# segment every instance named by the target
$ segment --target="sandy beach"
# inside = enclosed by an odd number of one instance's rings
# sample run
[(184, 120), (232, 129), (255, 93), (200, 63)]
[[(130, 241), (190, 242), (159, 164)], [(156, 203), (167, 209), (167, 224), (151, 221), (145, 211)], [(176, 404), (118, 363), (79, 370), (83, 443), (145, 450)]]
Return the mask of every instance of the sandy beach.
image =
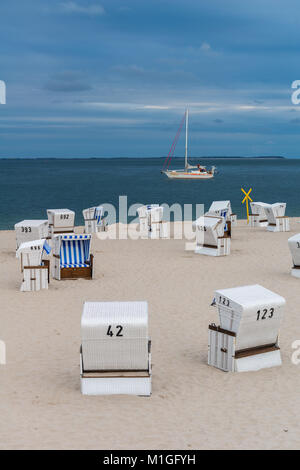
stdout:
[[(19, 262), (15, 257), (15, 234), (11, 231), (0, 231), (0, 273), (1, 309), (0, 339), (6, 342), (8, 364), (0, 366), (0, 449), (295, 449), (300, 447), (300, 367), (291, 362), (293, 340), (300, 340), (299, 281), (290, 275), (292, 262), (286, 239), (300, 231), (299, 218), (291, 219), (291, 231), (287, 233), (271, 233), (262, 228), (250, 229), (243, 220), (234, 228), (230, 256), (217, 258), (198, 255), (184, 250), (185, 240), (104, 240), (93, 238), (92, 251), (95, 257), (94, 280), (55, 281), (51, 279), (48, 291), (23, 293), (19, 291), (21, 279)], [(148, 300), (153, 367), (153, 392), (150, 398), (126, 396), (88, 397), (81, 395), (79, 377), (80, 322), (83, 304), (86, 300)], [(215, 289), (259, 283), (286, 298), (287, 304), (279, 340), (283, 363), (281, 367), (249, 373), (225, 373), (207, 365), (208, 323), (217, 321), (217, 310), (210, 306)]]

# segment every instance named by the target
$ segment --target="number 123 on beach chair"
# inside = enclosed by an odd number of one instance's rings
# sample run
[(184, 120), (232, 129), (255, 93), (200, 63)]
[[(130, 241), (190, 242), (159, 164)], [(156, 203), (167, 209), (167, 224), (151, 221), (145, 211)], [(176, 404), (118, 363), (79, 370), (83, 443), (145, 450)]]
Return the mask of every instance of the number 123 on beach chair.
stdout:
[(65, 279), (72, 279), (83, 278), (92, 279), (93, 271), (93, 256), (90, 252), (91, 234), (77, 235), (62, 234), (53, 236), (53, 258), (54, 262), (53, 273), (53, 277), (58, 280)]

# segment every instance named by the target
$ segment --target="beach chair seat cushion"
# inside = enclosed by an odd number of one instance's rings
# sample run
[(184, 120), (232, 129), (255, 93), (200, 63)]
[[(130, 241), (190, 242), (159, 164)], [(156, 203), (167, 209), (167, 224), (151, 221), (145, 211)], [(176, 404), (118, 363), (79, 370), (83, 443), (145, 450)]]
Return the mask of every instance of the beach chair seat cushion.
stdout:
[(61, 268), (73, 268), (86, 267), (90, 267), (90, 263), (72, 263), (74, 264), (70, 263), (71, 264), (66, 263), (62, 264), (61, 262)]

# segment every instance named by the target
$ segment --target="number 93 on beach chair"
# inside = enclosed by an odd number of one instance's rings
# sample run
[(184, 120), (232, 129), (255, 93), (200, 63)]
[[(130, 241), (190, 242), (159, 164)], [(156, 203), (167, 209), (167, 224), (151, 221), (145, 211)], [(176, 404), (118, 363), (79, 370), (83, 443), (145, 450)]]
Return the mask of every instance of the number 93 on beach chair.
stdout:
[(259, 285), (252, 285), (215, 291), (213, 305), (218, 308), (220, 325), (218, 327), (213, 323), (209, 325), (209, 335), (208, 364), (225, 371), (240, 372), (257, 370), (281, 365), (280, 349), (278, 345), (278, 337), (280, 324), (283, 314), (286, 299)]
[(125, 394), (147, 396), (151, 395), (151, 364), (150, 343), (148, 333), (148, 302), (85, 302), (81, 322), (81, 339), (82, 339), (80, 356), (81, 374), (81, 390), (83, 394), (92, 395)]
[(71, 234), (73, 235), (65, 234), (53, 236), (53, 277), (58, 280), (65, 279), (74, 279), (83, 278), (92, 279), (93, 271), (93, 256), (90, 252), (91, 236), (90, 234)]
[(225, 218), (211, 215), (204, 215), (193, 222), (193, 229), (196, 233), (196, 246), (195, 253), (200, 254), (214, 256), (224, 256), (230, 254), (231, 239), (225, 231)]
[(43, 260), (43, 254), (49, 255), (51, 248), (44, 239), (21, 243), (16, 253), (16, 257), (21, 260), (21, 271), (23, 274), (23, 279), (20, 290), (23, 291), (37, 291), (43, 289), (48, 289), (49, 279), (49, 260)]

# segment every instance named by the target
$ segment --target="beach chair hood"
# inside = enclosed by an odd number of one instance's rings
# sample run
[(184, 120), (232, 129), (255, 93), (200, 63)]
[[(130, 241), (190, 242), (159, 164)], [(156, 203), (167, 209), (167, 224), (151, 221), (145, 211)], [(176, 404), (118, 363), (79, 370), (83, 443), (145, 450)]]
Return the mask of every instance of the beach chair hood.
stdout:
[(16, 258), (20, 258), (22, 254), (29, 254), (39, 252), (42, 254), (44, 250), (47, 255), (51, 252), (51, 248), (45, 239), (40, 239), (42, 240), (36, 240), (22, 243), (16, 252)]
[(221, 327), (236, 333), (236, 350), (242, 350), (267, 345), (276, 344), (279, 332), (279, 328), (285, 304), (285, 299), (279, 295), (259, 285), (252, 285), (240, 287), (220, 290), (215, 291), (215, 302), (219, 310), (220, 322)]
[[(222, 217), (210, 216), (206, 215), (197, 219), (194, 223), (196, 230), (197, 243), (203, 243), (203, 245), (217, 246), (218, 242), (218, 238), (224, 236), (224, 218)], [(202, 238), (202, 240), (199, 239)]]
[(60, 255), (60, 267), (65, 268), (88, 267), (90, 260), (90, 250), (91, 236), (90, 234), (76, 235), (63, 234), (54, 236), (54, 246), (53, 250), (55, 255)]
[(85, 370), (148, 370), (148, 307), (147, 302), (85, 302), (81, 321), (82, 351), (83, 362)]
[(294, 266), (296, 267), (300, 267), (300, 234), (296, 234), (288, 239), (288, 243), (289, 247), (292, 257)]
[(228, 200), (224, 200), (226, 201), (213, 201), (213, 202), (210, 207), (208, 212), (209, 214), (213, 214), (224, 217), (226, 219), (224, 220), (229, 220), (230, 215), (232, 214), (231, 205), (230, 201)]

